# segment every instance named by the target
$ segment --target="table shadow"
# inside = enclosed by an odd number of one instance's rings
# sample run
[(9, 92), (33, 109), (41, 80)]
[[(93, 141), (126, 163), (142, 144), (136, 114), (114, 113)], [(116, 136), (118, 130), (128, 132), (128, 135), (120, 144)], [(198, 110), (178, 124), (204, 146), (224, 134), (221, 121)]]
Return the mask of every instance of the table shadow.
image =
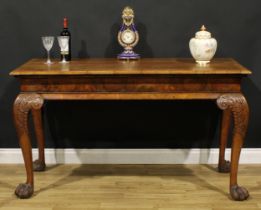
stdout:
[[(87, 177), (98, 176), (102, 176), (100, 177), (107, 176), (158, 176), (163, 177), (169, 179), (174, 179), (192, 183), (200, 183), (199, 186), (206, 189), (211, 190), (218, 192), (223, 195), (227, 196), (228, 193), (210, 183), (206, 180), (194, 174), (193, 170), (186, 167), (186, 165), (170, 165), (167, 167), (164, 165), (157, 165), (153, 164), (139, 165), (126, 164), (126, 165), (119, 164), (113, 165), (109, 164), (89, 165), (85, 164), (78, 167), (72, 170), (70, 174), (52, 183), (47, 186), (35, 191), (35, 195), (51, 189), (59, 187), (69, 183), (74, 183), (72, 182), (78, 181)], [(191, 181), (190, 176), (195, 177)]]

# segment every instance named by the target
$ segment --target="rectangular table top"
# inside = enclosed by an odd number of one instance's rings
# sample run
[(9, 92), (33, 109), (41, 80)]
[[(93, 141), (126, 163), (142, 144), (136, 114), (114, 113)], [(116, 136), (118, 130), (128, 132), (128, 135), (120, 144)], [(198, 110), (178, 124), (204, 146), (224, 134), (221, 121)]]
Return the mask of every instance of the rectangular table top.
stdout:
[(203, 74), (220, 75), (218, 74), (227, 75), (246, 75), (251, 74), (251, 71), (245, 68), (231, 58), (217, 58), (215, 59), (205, 66), (199, 66), (193, 59), (187, 58), (146, 58), (135, 61), (124, 61), (112, 58), (91, 58), (89, 59), (76, 59), (66, 64), (61, 64), (58, 60), (54, 60), (54, 64), (50, 65), (44, 65), (45, 59), (33, 59), (11, 72), (10, 75), (18, 77), (20, 76), (55, 75), (126, 75), (194, 75)]

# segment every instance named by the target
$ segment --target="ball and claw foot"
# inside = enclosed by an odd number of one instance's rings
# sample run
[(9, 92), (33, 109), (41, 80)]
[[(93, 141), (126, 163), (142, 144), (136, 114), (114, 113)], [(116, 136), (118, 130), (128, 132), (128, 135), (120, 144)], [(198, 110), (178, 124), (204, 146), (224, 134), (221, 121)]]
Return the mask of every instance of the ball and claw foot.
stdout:
[(23, 183), (21, 184), (19, 184), (16, 189), (15, 191), (15, 195), (20, 198), (23, 199), (30, 198), (33, 194), (33, 188), (31, 184)]
[(237, 201), (241, 201), (245, 200), (249, 197), (249, 193), (248, 193), (247, 189), (246, 189), (243, 187), (241, 187), (237, 185), (233, 186), (230, 189), (230, 194), (233, 199)]
[(45, 171), (46, 166), (45, 163), (39, 160), (35, 160), (33, 163), (33, 170), (36, 171), (40, 172), (41, 171)]
[(225, 163), (218, 166), (218, 171), (221, 173), (229, 173), (230, 171), (230, 161), (225, 161)]

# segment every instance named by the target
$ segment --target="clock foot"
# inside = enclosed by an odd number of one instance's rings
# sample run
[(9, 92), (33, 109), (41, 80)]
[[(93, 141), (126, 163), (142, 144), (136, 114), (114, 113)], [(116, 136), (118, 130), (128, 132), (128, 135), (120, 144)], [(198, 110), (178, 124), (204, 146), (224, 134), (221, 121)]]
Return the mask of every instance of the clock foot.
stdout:
[(125, 51), (120, 54), (119, 54), (117, 58), (123, 60), (135, 60), (140, 59), (140, 55), (135, 53), (133, 50), (125, 50)]

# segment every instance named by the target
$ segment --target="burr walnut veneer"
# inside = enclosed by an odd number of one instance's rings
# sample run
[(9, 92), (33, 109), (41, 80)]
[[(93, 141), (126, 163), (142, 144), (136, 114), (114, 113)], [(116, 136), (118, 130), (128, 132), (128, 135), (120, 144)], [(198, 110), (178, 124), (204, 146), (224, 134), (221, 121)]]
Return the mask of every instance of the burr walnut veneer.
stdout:
[[(237, 182), (237, 175), (240, 152), (242, 147), (248, 123), (249, 111), (247, 102), (241, 91), (241, 79), (251, 73), (251, 72), (243, 67), (232, 59), (217, 59), (205, 66), (199, 66), (191, 59), (143, 59), (136, 61), (121, 61), (114, 59), (88, 59), (74, 60), (67, 64), (56, 63), (52, 65), (45, 65), (43, 59), (33, 59), (10, 73), (10, 75), (17, 77), (21, 84), (20, 93), (17, 97), (14, 103), (14, 119), (24, 159), (27, 176), (26, 182), (17, 186), (15, 191), (16, 195), (21, 198), (28, 198), (33, 194), (34, 190), (33, 170), (38, 171), (45, 171), (44, 143), (44, 135), (42, 127), (42, 120), (41, 109), (45, 100), (211, 100), (217, 104), (218, 108), (223, 110), (221, 126), (220, 143), (220, 151), (218, 168), (220, 172), (230, 172), (230, 194), (234, 200), (243, 200), (247, 199), (249, 195), (247, 190), (243, 187), (239, 186)], [(31, 144), (28, 127), (28, 113), (32, 113), (39, 149), (39, 159), (32, 163), (32, 157)], [(231, 163), (225, 160), (224, 157), (231, 120), (232, 118), (234, 123), (232, 144)]]

